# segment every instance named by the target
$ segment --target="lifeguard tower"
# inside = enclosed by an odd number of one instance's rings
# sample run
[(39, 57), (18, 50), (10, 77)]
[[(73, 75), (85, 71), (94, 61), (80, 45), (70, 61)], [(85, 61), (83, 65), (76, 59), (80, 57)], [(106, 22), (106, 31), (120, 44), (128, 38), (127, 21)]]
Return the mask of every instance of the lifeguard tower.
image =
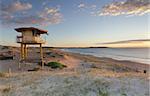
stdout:
[(46, 40), (43, 40), (41, 36), (43, 34), (48, 34), (47, 32), (49, 31), (38, 29), (39, 28), (29, 27), (23, 27), (21, 28), (15, 28), (16, 31), (21, 33), (21, 35), (16, 38), (17, 43), (20, 43), (21, 45), (20, 60), (21, 62), (26, 60), (27, 56), (27, 45), (39, 45), (40, 47), (40, 58), (41, 64), (43, 67), (43, 55), (42, 48), (42, 44), (45, 44), (46, 42)]

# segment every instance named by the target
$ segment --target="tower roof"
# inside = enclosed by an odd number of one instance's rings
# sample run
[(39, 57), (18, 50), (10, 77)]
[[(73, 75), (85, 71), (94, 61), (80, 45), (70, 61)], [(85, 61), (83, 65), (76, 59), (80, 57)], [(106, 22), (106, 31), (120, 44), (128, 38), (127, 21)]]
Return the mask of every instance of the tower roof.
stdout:
[(22, 32), (28, 30), (37, 30), (37, 33), (40, 34), (49, 34), (47, 33), (48, 31), (47, 30), (43, 30), (38, 28), (32, 27), (23, 27), (19, 28), (16, 28), (14, 29), (18, 32)]

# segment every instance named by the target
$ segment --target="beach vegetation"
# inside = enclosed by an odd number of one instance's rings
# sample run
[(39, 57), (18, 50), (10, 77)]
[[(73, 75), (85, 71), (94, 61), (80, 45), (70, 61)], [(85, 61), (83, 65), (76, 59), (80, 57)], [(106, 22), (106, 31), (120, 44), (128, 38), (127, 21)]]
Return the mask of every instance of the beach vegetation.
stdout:
[(123, 87), (123, 88), (120, 89), (121, 96), (127, 96), (126, 91), (127, 89)]
[(121, 96), (127, 96), (127, 94), (126, 93), (122, 93)]
[(103, 90), (99, 90), (98, 96), (109, 96), (108, 92)]
[(39, 71), (40, 69), (41, 68), (38, 67), (34, 68), (30, 70), (27, 71)]
[(0, 60), (12, 60), (13, 58), (13, 56), (0, 56)]
[(3, 45), (2, 50), (10, 48), (8, 46), (4, 46)]
[(11, 89), (11, 87), (7, 87), (3, 89), (2, 92), (4, 93), (8, 93)]
[(67, 67), (67, 66), (61, 63), (57, 62), (50, 62), (46, 64), (45, 65), (50, 67), (54, 69), (58, 69), (57, 68), (61, 69)]
[(0, 72), (0, 77), (7, 77), (7, 74), (2, 72)]

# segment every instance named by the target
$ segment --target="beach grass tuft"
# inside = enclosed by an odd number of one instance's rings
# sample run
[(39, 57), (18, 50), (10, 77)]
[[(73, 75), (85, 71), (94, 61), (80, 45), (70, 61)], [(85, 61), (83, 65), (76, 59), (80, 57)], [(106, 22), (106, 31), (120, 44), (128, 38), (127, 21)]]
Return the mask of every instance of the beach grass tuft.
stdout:
[(46, 64), (45, 65), (50, 67), (54, 69), (58, 69), (57, 68), (61, 69), (67, 67), (67, 66), (61, 63), (57, 62), (50, 62)]
[(41, 68), (38, 67), (34, 68), (30, 70), (27, 71), (39, 71), (40, 69)]
[(1, 91), (4, 93), (7, 93), (12, 89), (9, 87), (5, 88)]
[(4, 46), (3, 45), (2, 50), (6, 49), (10, 49), (9, 48), (8, 46)]
[(99, 90), (99, 92), (98, 96), (109, 96), (108, 92), (106, 91)]
[(2, 72), (0, 72), (0, 77), (7, 77), (7, 74)]

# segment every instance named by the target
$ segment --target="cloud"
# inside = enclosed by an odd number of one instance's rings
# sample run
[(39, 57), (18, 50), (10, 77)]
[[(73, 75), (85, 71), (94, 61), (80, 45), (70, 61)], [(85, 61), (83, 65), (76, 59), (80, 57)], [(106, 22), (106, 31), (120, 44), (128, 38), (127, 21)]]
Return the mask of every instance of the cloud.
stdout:
[(16, 19), (16, 13), (21, 12), (23, 12), (32, 8), (32, 4), (28, 3), (24, 3), (19, 1), (17, 1), (6, 5), (5, 3), (4, 5), (2, 1), (0, 11), (1, 15), (0, 13), (0, 19), (2, 24), (8, 24), (6, 25), (13, 23), (13, 24), (16, 22), (14, 22)]
[[(52, 8), (46, 7), (43, 9), (38, 10), (34, 11), (30, 8), (32, 8), (32, 5), (28, 3), (22, 3), (18, 1), (16, 2), (14, 2), (8, 5), (3, 5), (1, 9), (0, 10), (0, 14), (1, 12), (0, 17), (1, 23), (5, 25), (31, 25), (33, 24), (41, 26), (48, 26), (50, 24), (58, 24), (62, 22), (63, 17), (61, 13), (60, 14), (60, 10), (59, 8), (61, 7), (50, 7)], [(29, 10), (30, 9), (32, 10)]]
[(38, 23), (43, 21), (44, 19), (37, 16), (34, 16), (30, 15), (32, 16), (27, 16), (15, 17), (12, 19), (8, 21), (15, 24), (38, 24)]
[(48, 3), (46, 1), (41, 4), (44, 6)]
[(97, 9), (97, 5), (95, 4), (89, 4), (81, 3), (76, 7), (79, 9), (78, 12), (83, 12), (83, 11), (87, 13), (87, 14), (94, 15), (95, 17), (95, 12)]
[(150, 39), (138, 39), (136, 40), (132, 40), (120, 41), (114, 42), (102, 43), (97, 43), (100, 44), (119, 44), (126, 43), (130, 43), (143, 42), (150, 41)]
[(28, 10), (32, 8), (32, 5), (29, 3), (22, 3), (19, 1), (12, 3), (8, 5), (3, 5), (2, 3), (1, 11), (6, 11), (4, 12), (12, 13), (25, 10)]
[(45, 25), (52, 24), (57, 24), (61, 23), (63, 19), (63, 15), (61, 14), (59, 10), (61, 9), (57, 8), (47, 8), (47, 7), (43, 10), (45, 11), (39, 12), (39, 17), (45, 19), (42, 21), (46, 23), (44, 23)]
[(54, 14), (59, 12), (59, 8), (47, 8), (46, 6), (45, 10), (44, 10), (46, 14)]
[(107, 15), (111, 16), (124, 15), (139, 15), (137, 16), (143, 15), (150, 12), (150, 4), (149, 0), (125, 0), (127, 1), (123, 1), (113, 2), (109, 4), (104, 6), (99, 12), (97, 12), (99, 16), (103, 16)]
[(78, 8), (85, 8), (85, 4), (84, 3), (80, 3), (78, 6)]
[(86, 8), (84, 9), (89, 9), (93, 10), (97, 8), (97, 5), (93, 4), (90, 4), (80, 3), (77, 7), (80, 9)]
[(94, 10), (98, 7), (97, 6), (93, 4), (94, 5), (92, 5), (89, 7)]
[(95, 44), (101, 46), (114, 47), (150, 47), (150, 39), (139, 39), (137, 40), (132, 40), (120, 41), (114, 42), (100, 43)]

